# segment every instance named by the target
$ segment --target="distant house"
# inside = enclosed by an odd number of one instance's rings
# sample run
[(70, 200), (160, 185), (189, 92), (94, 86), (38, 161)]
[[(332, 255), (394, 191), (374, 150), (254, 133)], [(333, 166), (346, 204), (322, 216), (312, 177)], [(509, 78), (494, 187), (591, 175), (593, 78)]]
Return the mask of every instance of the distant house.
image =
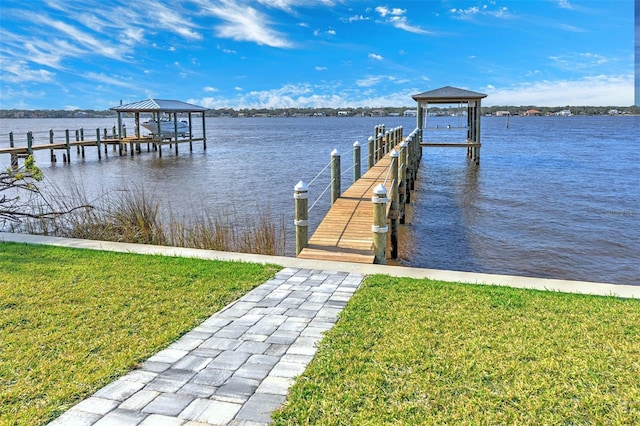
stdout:
[(349, 112), (347, 111), (338, 111), (337, 114), (338, 117), (347, 117), (349, 116)]
[(496, 111), (495, 114), (498, 117), (507, 116), (511, 115), (509, 111)]
[(525, 116), (538, 116), (542, 115), (541, 111), (539, 111), (535, 109), (531, 109), (526, 111), (522, 114)]
[(381, 117), (385, 116), (385, 111), (383, 110), (375, 110), (371, 111), (371, 116), (374, 117)]
[(568, 109), (564, 109), (566, 110), (562, 110), (555, 113), (556, 116), (571, 116), (573, 115), (571, 111)]
[(405, 110), (403, 114), (404, 117), (417, 117), (417, 110), (413, 109), (408, 109), (410, 110)]

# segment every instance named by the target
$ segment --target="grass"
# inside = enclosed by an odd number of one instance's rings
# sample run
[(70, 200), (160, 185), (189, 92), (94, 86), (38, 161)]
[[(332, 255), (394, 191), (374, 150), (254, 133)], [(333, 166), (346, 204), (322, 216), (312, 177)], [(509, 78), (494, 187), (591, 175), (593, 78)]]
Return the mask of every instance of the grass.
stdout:
[(297, 379), (283, 408), (275, 414), (275, 425), (378, 425), (382, 424), (461, 425), (515, 424), (520, 425), (565, 424), (589, 425), (593, 424), (624, 425), (640, 424), (640, 301), (505, 288), (467, 285), (371, 275), (351, 300), (336, 325), (323, 340), (316, 356), (304, 374)]
[(125, 373), (223, 307), (274, 275), (277, 266), (104, 252), (53, 247), (0, 243), (0, 425), (36, 425), (48, 422), (97, 389)]
[[(90, 200), (84, 187), (79, 183), (72, 183), (68, 193), (53, 185), (47, 192), (31, 200), (29, 204), (32, 213), (44, 216), (9, 226), (10, 231), (74, 238), (172, 246), (271, 255), (286, 255), (286, 228), (284, 215), (278, 219), (272, 216), (268, 208), (263, 211), (251, 212), (244, 217), (238, 212), (210, 212), (206, 209), (195, 209), (186, 217), (175, 217), (169, 206), (161, 206), (154, 194), (135, 184), (113, 191), (106, 191), (99, 197)], [(52, 214), (51, 212), (67, 212), (63, 214)]]

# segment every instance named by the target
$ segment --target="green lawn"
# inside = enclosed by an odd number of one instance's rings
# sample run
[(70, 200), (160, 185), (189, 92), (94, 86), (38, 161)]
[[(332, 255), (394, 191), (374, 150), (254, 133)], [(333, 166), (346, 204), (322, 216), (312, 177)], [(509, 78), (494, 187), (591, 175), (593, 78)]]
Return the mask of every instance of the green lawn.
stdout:
[(169, 344), (226, 305), (273, 276), (280, 267), (251, 264), (117, 253), (4, 243), (0, 243), (0, 425), (38, 425), (51, 420), (82, 399)]
[(364, 425), (394, 424), (429, 425), (544, 425), (640, 425), (640, 301), (493, 287), (371, 276), (351, 300), (334, 329), (329, 332), (312, 363), (294, 385), (284, 407), (275, 416), (275, 424)]

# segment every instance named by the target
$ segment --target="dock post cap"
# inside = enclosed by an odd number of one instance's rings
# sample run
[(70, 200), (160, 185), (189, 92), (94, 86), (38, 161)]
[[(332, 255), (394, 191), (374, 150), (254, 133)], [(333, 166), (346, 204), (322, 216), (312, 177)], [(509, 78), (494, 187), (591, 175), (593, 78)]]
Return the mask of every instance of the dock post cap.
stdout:
[(406, 148), (408, 145), (406, 141), (403, 141), (398, 145), (402, 148)]
[(356, 140), (353, 145), (354, 147), (358, 147), (361, 146), (360, 142)]
[(376, 195), (386, 195), (387, 193), (385, 186), (381, 183), (374, 188), (373, 193)]
[(308, 185), (304, 182), (301, 180), (294, 186), (294, 190), (299, 192), (308, 191)]
[(372, 141), (374, 139), (373, 136), (369, 136), (368, 141)]
[(337, 149), (333, 148), (335, 149), (331, 152), (331, 156), (340, 156), (339, 151), (338, 153)]
[(399, 157), (399, 152), (394, 149), (389, 153), (390, 157)]

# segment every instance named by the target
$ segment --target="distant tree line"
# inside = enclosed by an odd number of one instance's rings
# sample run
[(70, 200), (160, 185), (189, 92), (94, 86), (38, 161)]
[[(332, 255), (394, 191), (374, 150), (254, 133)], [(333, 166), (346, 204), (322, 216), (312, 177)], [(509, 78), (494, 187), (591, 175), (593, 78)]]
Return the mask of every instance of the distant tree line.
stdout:
[[(286, 108), (238, 109), (228, 108), (210, 109), (204, 114), (209, 117), (282, 117), (315, 116), (402, 116), (407, 111), (415, 111), (416, 105), (401, 107), (382, 107), (378, 108), (360, 107), (330, 108)], [(512, 115), (521, 114), (530, 109), (538, 110), (542, 115), (551, 114), (563, 110), (569, 110), (574, 115), (610, 115), (614, 110), (617, 114), (640, 115), (640, 106), (621, 107), (617, 106), (575, 106), (545, 107), (529, 105), (527, 106), (498, 106), (482, 107), (482, 114), (490, 114), (494, 115), (499, 111), (509, 111)], [(12, 109), (0, 109), (0, 118), (6, 119), (23, 118), (107, 118), (116, 117), (116, 112), (109, 110), (34, 110)], [(452, 104), (451, 108), (430, 106), (428, 111), (443, 114), (453, 112), (457, 109)]]

